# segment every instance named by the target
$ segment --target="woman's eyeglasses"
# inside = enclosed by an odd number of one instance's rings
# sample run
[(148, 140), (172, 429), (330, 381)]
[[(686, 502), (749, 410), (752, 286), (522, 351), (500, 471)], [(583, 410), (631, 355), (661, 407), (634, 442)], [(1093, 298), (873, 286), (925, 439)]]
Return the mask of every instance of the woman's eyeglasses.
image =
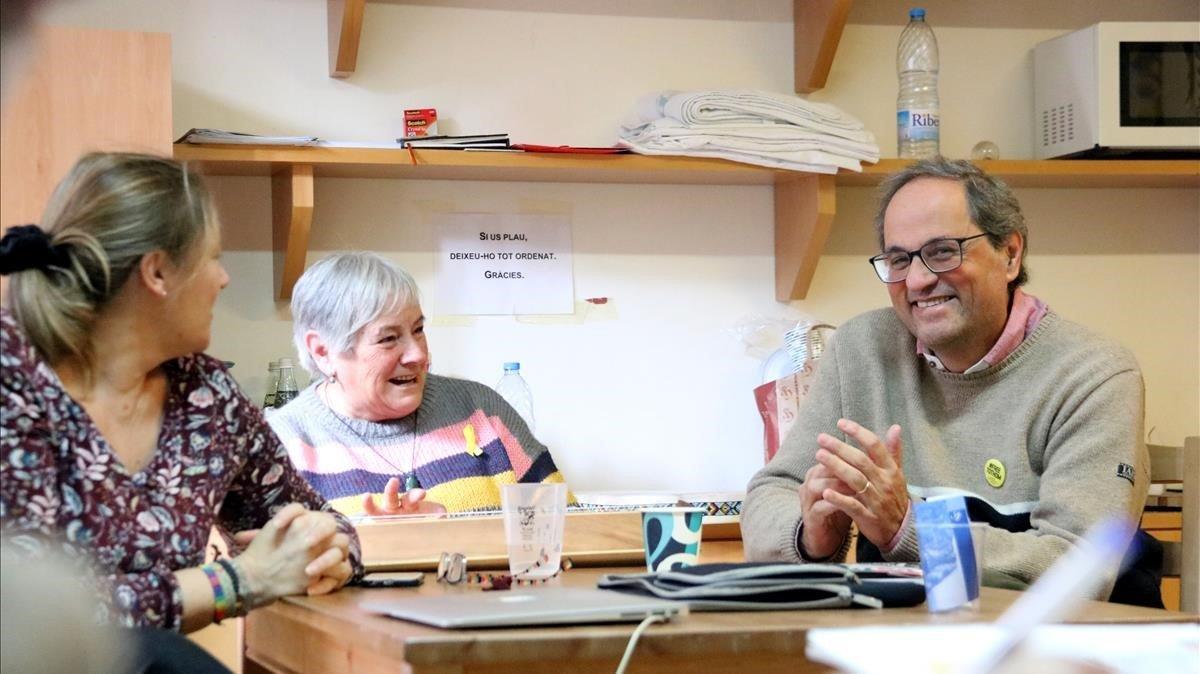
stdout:
[(440, 557), (437, 572), (437, 581), (455, 585), (464, 582), (467, 578), (467, 561), (465, 556), (461, 553), (449, 553), (443, 552)]

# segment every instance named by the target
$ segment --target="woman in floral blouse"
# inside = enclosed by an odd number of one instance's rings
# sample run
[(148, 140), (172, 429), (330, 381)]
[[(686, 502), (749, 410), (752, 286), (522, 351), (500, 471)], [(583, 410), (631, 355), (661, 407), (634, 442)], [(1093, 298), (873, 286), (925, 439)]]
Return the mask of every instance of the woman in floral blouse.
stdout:
[[(44, 216), (44, 226), (11, 227), (0, 243), (0, 273), (10, 274), (10, 295), (0, 316), (0, 515), (5, 545), (29, 557), (64, 557), (90, 565), (95, 573), (86, 574), (109, 621), (189, 632), (290, 594), (331, 592), (362, 572), (357, 539), (349, 522), (334, 512), (295, 472), (283, 447), (219, 361), (205, 355), (216, 297), (229, 279), (220, 262), (219, 228), (210, 198), (197, 177), (171, 161), (145, 155), (92, 154), (82, 158), (56, 190)], [(242, 553), (204, 565), (206, 541), (214, 524)]]

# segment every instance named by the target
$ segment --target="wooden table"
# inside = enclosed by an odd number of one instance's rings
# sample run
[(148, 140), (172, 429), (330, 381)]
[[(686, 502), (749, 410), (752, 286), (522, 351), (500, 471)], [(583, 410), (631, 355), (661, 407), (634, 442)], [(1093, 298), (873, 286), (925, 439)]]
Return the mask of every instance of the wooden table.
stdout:
[[(247, 618), (245, 672), (322, 672), (448, 674), (518, 672), (522, 674), (613, 673), (633, 630), (633, 624), (477, 630), (442, 630), (368, 613), (357, 607), (361, 601), (450, 592), (480, 592), (477, 586), (444, 587), (427, 574), (425, 586), (415, 589), (347, 589), (326, 597), (293, 597), (256, 611)], [(863, 609), (721, 613), (693, 613), (666, 624), (652, 625), (639, 640), (628, 672), (826, 672), (831, 670), (805, 660), (806, 631), (818, 627), (951, 623), (995, 620), (1020, 594), (1013, 591), (985, 587), (978, 614), (933, 616), (922, 606), (906, 609)], [(1196, 616), (1099, 602), (1087, 602), (1075, 621), (1127, 623), (1196, 621)], [(552, 581), (569, 586), (594, 586), (599, 574), (637, 569), (574, 568)]]

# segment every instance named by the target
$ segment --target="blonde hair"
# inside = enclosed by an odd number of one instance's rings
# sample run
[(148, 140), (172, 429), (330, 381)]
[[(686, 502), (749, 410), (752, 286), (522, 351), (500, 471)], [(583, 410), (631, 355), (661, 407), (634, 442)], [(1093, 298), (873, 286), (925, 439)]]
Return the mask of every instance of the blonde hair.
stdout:
[(137, 268), (144, 255), (161, 249), (174, 264), (186, 267), (198, 264), (202, 249), (199, 244), (217, 224), (211, 199), (200, 179), (175, 161), (150, 155), (126, 153), (91, 153), (81, 158), (56, 188), (44, 213), (42, 226), (52, 245), (65, 252), (65, 265), (20, 271), (11, 276), (11, 311), (36, 349), (50, 363), (73, 358), (88, 377), (93, 369), (90, 328), (99, 312), (118, 293)]

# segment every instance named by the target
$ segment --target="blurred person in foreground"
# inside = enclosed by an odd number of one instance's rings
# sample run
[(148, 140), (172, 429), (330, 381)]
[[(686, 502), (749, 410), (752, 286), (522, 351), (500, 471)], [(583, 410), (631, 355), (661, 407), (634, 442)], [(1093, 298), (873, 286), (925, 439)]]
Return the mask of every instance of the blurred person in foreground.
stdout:
[[(54, 191), (41, 225), (11, 226), (0, 243), (0, 271), (10, 278), (9, 296), (0, 315), (0, 527), (7, 548), (29, 561), (52, 556), (79, 563), (79, 582), (89, 586), (99, 619), (120, 625), (189, 632), (292, 594), (323, 594), (337, 589), (362, 571), (355, 532), (293, 469), (286, 453), (257, 408), (241, 392), (221, 362), (201, 353), (209, 345), (214, 301), (229, 279), (220, 262), (220, 229), (210, 198), (199, 178), (173, 161), (146, 155), (97, 153), (83, 157)], [(214, 524), (240, 554), (204, 565), (206, 541)]]
[[(1018, 202), (1007, 186), (971, 163), (936, 158), (916, 163), (885, 180), (875, 221), (881, 252), (870, 260), (874, 274), (886, 285), (893, 306), (857, 316), (838, 330), (818, 367), (817, 380), (778, 454), (749, 483), (742, 525), (749, 560), (840, 561), (847, 555), (851, 525), (858, 525), (858, 561), (912, 562), (919, 560), (912, 501), (954, 493), (966, 497), (971, 520), (987, 522), (984, 583), (1021, 587), (1030, 584), (1094, 524), (1111, 516), (1138, 522), (1148, 489), (1149, 463), (1143, 440), (1143, 381), (1136, 361), (1124, 347), (1060, 316), (1039, 299), (1023, 292), (1028, 233)], [(1101, 584), (1097, 598), (1160, 607), (1161, 563), (1134, 545), (1125, 574)], [(1156, 544), (1141, 532), (1137, 538), (1151, 551)]]
[(312, 383), (288, 404), (267, 416), (303, 476), (338, 509), (347, 514), (376, 515), (473, 511), (500, 508), (500, 486), (515, 483), (563, 482), (549, 450), (536, 439), (520, 415), (494, 390), (476, 382), (429, 374), (430, 357), (418, 288), (410, 275), (389, 260), (368, 252), (332, 254), (306, 270), (295, 286), (291, 303), (295, 344), (301, 363), (312, 377)]

